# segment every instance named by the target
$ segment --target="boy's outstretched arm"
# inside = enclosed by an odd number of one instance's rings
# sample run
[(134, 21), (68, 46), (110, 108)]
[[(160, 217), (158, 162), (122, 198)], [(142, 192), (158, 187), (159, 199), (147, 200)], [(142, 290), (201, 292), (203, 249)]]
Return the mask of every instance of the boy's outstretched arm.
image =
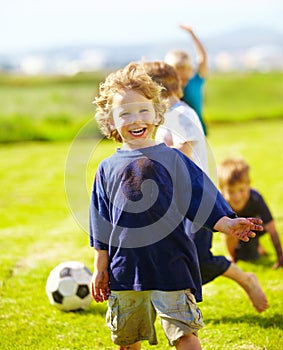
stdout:
[(214, 227), (215, 230), (225, 233), (246, 242), (250, 240), (248, 239), (256, 236), (255, 232), (252, 230), (259, 231), (263, 230), (262, 224), (262, 220), (258, 218), (234, 218), (232, 219), (226, 216), (225, 216), (218, 220)]
[(196, 47), (197, 54), (198, 70), (199, 75), (204, 78), (207, 76), (208, 65), (207, 60), (207, 56), (206, 51), (198, 38), (195, 34), (192, 28), (188, 25), (182, 25), (181, 23), (180, 28), (182, 29), (190, 34), (193, 40)]
[(110, 289), (109, 285), (108, 262), (108, 251), (106, 250), (95, 250), (94, 265), (94, 272), (92, 278), (91, 285), (92, 283), (92, 295), (95, 301), (98, 302), (102, 302), (108, 300), (108, 298), (111, 292)]

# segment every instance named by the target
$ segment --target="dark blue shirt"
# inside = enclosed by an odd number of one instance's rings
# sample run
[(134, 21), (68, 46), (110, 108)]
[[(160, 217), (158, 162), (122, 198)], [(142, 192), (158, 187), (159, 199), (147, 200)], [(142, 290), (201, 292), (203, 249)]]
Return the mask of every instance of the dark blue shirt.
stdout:
[[(245, 206), (241, 211), (237, 212), (238, 216), (245, 217), (257, 217), (262, 219), (264, 225), (272, 221), (273, 219), (272, 215), (268, 207), (261, 194), (255, 190), (251, 188), (249, 198)], [(260, 256), (258, 252), (259, 238), (267, 231), (258, 231), (256, 237), (247, 242), (239, 241), (237, 246), (235, 249), (235, 260), (246, 260), (246, 261), (258, 259)]]
[(201, 301), (201, 280), (196, 249), (191, 236), (186, 233), (185, 218), (191, 220), (196, 228), (205, 227), (211, 230), (219, 219), (224, 216), (233, 216), (234, 213), (209, 178), (189, 159), (176, 149), (169, 148), (164, 143), (156, 146), (131, 151), (119, 150), (112, 156), (101, 162), (98, 168), (94, 183), (90, 207), (90, 244), (97, 249), (108, 250), (109, 256), (109, 266), (110, 286), (112, 290), (157, 290), (170, 291), (190, 288), (195, 295), (197, 301)]

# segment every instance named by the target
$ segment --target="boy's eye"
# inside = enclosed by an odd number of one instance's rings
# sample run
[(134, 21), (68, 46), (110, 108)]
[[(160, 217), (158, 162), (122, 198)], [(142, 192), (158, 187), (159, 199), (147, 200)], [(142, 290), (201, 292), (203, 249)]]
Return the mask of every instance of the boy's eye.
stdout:
[[(132, 113), (128, 112), (122, 112), (120, 115), (121, 118), (123, 118), (127, 117)], [(140, 113), (148, 113), (149, 111), (149, 109), (147, 108), (142, 108), (137, 112)]]
[(120, 114), (120, 117), (125, 117), (129, 116), (130, 113), (128, 112), (124, 112)]

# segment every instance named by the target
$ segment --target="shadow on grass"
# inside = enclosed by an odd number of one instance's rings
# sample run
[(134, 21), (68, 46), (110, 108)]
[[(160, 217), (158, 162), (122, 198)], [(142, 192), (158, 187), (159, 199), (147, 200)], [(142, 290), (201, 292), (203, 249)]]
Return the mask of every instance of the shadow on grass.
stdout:
[(275, 313), (274, 315), (268, 316), (251, 315), (231, 316), (224, 316), (216, 318), (206, 318), (205, 321), (206, 324), (216, 325), (221, 324), (235, 324), (244, 323), (256, 325), (261, 326), (259, 327), (267, 329), (270, 328), (276, 328), (283, 329), (283, 321), (282, 314), (280, 313)]
[(107, 304), (106, 303), (102, 304), (97, 304), (94, 302), (92, 302), (90, 306), (87, 308), (83, 310), (81, 309), (72, 311), (68, 311), (68, 313), (72, 313), (78, 315), (98, 315), (105, 316), (107, 308)]
[(276, 261), (276, 260), (269, 255), (265, 255), (267, 256), (261, 256), (258, 260), (253, 263), (259, 265), (269, 268), (271, 268), (273, 266)]
[(246, 267), (248, 269), (255, 270), (253, 269), (256, 265), (257, 268), (264, 268), (271, 269), (274, 264), (276, 261), (274, 257), (269, 254), (262, 256), (258, 259), (255, 260), (245, 261), (240, 260), (236, 263), (242, 267)]

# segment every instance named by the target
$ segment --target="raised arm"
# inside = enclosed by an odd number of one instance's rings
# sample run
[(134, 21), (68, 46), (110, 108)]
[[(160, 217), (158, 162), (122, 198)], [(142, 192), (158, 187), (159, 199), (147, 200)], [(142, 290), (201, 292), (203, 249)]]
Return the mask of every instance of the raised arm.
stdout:
[(196, 47), (197, 55), (198, 69), (197, 69), (200, 76), (204, 78), (207, 76), (208, 69), (207, 56), (206, 51), (198, 38), (195, 34), (193, 30), (190, 26), (186, 25), (180, 25), (180, 28), (189, 33), (191, 36), (193, 40)]

